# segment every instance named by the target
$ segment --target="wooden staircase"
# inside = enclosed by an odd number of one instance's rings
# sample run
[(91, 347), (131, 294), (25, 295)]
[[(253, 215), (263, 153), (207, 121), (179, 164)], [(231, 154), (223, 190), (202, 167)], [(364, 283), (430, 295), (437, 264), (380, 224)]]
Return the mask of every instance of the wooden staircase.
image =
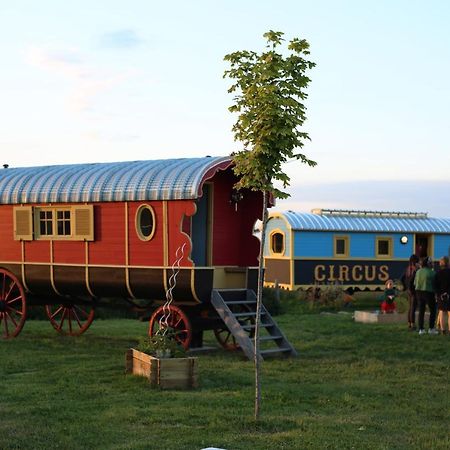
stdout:
[[(257, 301), (255, 291), (247, 289), (223, 289), (212, 291), (211, 302), (233, 337), (236, 343), (242, 350), (249, 360), (254, 358), (254, 341), (251, 337), (254, 335), (256, 315), (256, 309)], [(297, 352), (289, 342), (263, 304), (261, 311), (260, 336), (260, 355), (261, 359), (269, 355), (274, 355), (297, 356)]]

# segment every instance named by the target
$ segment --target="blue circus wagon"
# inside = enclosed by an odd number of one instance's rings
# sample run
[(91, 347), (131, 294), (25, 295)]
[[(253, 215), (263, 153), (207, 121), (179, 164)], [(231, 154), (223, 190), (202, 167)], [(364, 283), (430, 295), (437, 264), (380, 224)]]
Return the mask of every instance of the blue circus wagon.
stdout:
[(254, 325), (253, 288), (256, 284), (259, 241), (253, 234), (254, 223), (261, 215), (262, 197), (260, 193), (244, 190), (237, 195), (234, 186), (237, 180), (232, 170), (232, 161), (228, 156), (158, 160), (16, 168), (6, 167), (0, 171), (0, 337), (7, 338), (17, 336), (25, 323), (28, 305), (44, 304), (49, 320), (57, 332), (73, 335), (81, 334), (89, 327), (94, 317), (95, 306), (101, 298), (124, 299), (134, 305), (146, 303), (154, 308), (150, 318), (149, 335), (158, 332), (162, 317), (176, 331), (178, 340), (187, 348), (202, 345), (203, 330), (212, 329), (223, 347), (233, 349), (247, 345)]
[(349, 290), (377, 290), (383, 287), (386, 280), (400, 278), (411, 255), (416, 254), (420, 257), (428, 256), (438, 258), (450, 253), (450, 219), (431, 218), (425, 213), (417, 213), (318, 209), (308, 213), (289, 211), (271, 214), (268, 221), (265, 251), (265, 286), (272, 286), (277, 283), (287, 289), (306, 289), (313, 285), (338, 284)]

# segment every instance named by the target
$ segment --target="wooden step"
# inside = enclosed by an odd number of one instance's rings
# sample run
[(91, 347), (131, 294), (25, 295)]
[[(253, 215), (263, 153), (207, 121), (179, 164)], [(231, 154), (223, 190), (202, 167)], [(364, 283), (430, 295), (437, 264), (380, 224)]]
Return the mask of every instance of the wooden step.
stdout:
[[(255, 324), (242, 323), (249, 319), (255, 319), (257, 315), (256, 308), (256, 295), (254, 291), (243, 289), (229, 289), (225, 290), (212, 290), (211, 303), (215, 309), (225, 325), (234, 337), (237, 343), (249, 360), (254, 358), (254, 340), (251, 336), (252, 332), (256, 327)], [(298, 354), (288, 341), (281, 330), (268, 312), (264, 305), (261, 305), (261, 316), (265, 321), (259, 324), (261, 334), (258, 339), (264, 342), (271, 342), (278, 347), (260, 351), (258, 358), (263, 359), (263, 355), (276, 354), (288, 354), (295, 357)], [(243, 312), (243, 308), (232, 308), (235, 306), (246, 306), (252, 310)], [(236, 313), (232, 309), (237, 309)]]
[(260, 341), (267, 341), (283, 339), (283, 336), (279, 335), (270, 335), (268, 336), (260, 336)]
[[(256, 325), (254, 324), (243, 324), (241, 325), (243, 329), (255, 329), (256, 327)], [(274, 324), (270, 323), (260, 323), (260, 328), (270, 328), (275, 326)]]
[[(233, 313), (235, 317), (256, 317), (257, 314), (256, 311), (249, 311), (247, 312), (237, 313)], [(264, 312), (261, 312), (261, 316), (263, 316), (267, 313)]]
[(264, 350), (260, 350), (261, 355), (265, 355), (279, 353), (291, 352), (293, 350), (289, 347), (279, 347), (277, 348), (268, 349)]
[(228, 305), (256, 305), (256, 303), (255, 301), (241, 300), (239, 301), (226, 301), (224, 302)]

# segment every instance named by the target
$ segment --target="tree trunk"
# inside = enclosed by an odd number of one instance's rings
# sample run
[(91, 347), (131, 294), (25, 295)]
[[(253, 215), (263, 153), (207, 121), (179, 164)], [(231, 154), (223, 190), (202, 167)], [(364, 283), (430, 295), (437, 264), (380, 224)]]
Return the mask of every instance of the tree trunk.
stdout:
[(259, 336), (260, 332), (261, 314), (262, 300), (264, 277), (264, 257), (265, 235), (268, 213), (268, 193), (263, 191), (263, 205), (262, 224), (259, 256), (258, 279), (257, 302), (255, 325), (254, 346), (255, 351), (254, 354), (255, 378), (255, 407), (254, 416), (256, 421), (259, 419), (261, 403), (261, 382), (260, 371), (261, 367), (260, 356), (260, 341)]

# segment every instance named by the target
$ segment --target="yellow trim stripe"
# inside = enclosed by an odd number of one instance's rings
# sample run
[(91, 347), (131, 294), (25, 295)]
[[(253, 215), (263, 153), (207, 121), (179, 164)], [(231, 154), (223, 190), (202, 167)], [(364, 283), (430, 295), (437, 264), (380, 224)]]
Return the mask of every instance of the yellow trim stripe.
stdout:
[(54, 280), (54, 267), (53, 263), (54, 259), (53, 250), (53, 241), (51, 240), (49, 241), (50, 245), (50, 263), (51, 261), (50, 268), (50, 279), (51, 285), (53, 289), (57, 295), (61, 296), (61, 294), (57, 289)]
[(136, 298), (132, 291), (130, 283), (129, 272), (129, 214), (128, 203), (126, 202), (124, 203), (125, 221), (125, 266), (126, 264), (125, 271), (125, 278), (127, 291), (131, 298), (136, 299)]
[(28, 287), (26, 282), (25, 267), (26, 263), (25, 262), (25, 243), (22, 239), (21, 242), (21, 265), (22, 283), (26, 291), (31, 293), (31, 292)]
[(92, 290), (90, 286), (89, 275), (89, 242), (85, 240), (85, 265), (84, 263), (85, 271), (85, 278), (86, 288), (89, 293), (92, 297), (96, 297)]

